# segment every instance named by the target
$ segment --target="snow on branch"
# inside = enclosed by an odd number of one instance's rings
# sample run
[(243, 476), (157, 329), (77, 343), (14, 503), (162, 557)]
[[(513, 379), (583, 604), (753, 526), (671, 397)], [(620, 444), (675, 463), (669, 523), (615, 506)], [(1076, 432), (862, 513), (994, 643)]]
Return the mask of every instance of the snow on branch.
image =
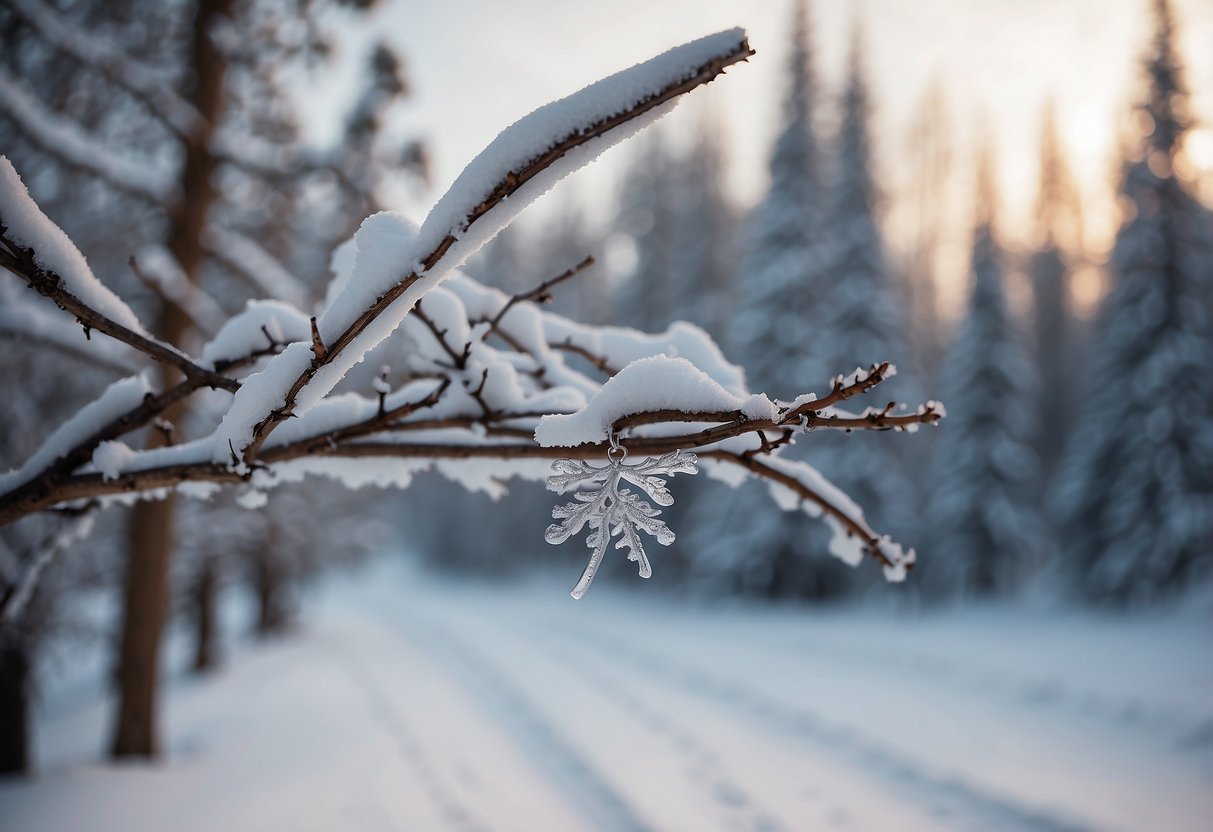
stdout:
[[(201, 493), (235, 483), (252, 495), (307, 476), (329, 476), (349, 486), (408, 486), (417, 472), (431, 468), (469, 489), (500, 496), (509, 477), (545, 480), (555, 459), (599, 461), (614, 443), (633, 458), (676, 459), (679, 452), (696, 452), (708, 474), (732, 483), (750, 477), (766, 483), (777, 506), (821, 517), (835, 531), (829, 549), (851, 565), (866, 557), (880, 564), (889, 580), (901, 580), (915, 556), (869, 527), (860, 508), (810, 466), (782, 455), (799, 437), (818, 429), (909, 431), (941, 420), (944, 410), (933, 401), (908, 412), (889, 406), (848, 414), (840, 405), (874, 388), (895, 373), (887, 362), (832, 379), (826, 395), (805, 394), (785, 403), (749, 389), (742, 369), (728, 362), (706, 331), (682, 322), (653, 335), (622, 327), (584, 326), (540, 307), (545, 292), (574, 271), (513, 297), (456, 272), (457, 266), (555, 180), (666, 110), (681, 95), (751, 54), (743, 33), (734, 30), (694, 42), (539, 110), (503, 132), (463, 173), (419, 228), (393, 213), (374, 214), (333, 257), (334, 278), (318, 318), (282, 300), (255, 301), (222, 325), (196, 360), (115, 324), (70, 292), (55, 270), (39, 260), (42, 247), (26, 248), (5, 237), (0, 262), (81, 320), (146, 353), (181, 369), (186, 379), (158, 393), (103, 395), (104, 411), (83, 412), (65, 425), (67, 439), (55, 439), (0, 486), (0, 526), (41, 510), (186, 490)], [(119, 438), (205, 385), (235, 392), (213, 434), (165, 447), (134, 451)], [(369, 350), (386, 341), (377, 355), (393, 363), (364, 390), (332, 395), (332, 389)], [(210, 242), (259, 274), (265, 289), (282, 296), (297, 291), (292, 278), (259, 268), (257, 254), (220, 235)], [(587, 359), (595, 369), (581, 372), (570, 354)], [(22, 215), (42, 217), (30, 202)]]
[(0, 493), (9, 492), (29, 482), (57, 461), (65, 461), (73, 468), (82, 463), (77, 455), (83, 449), (84, 459), (91, 457), (92, 449), (98, 442), (91, 439), (99, 424), (104, 424), (138, 406), (151, 391), (151, 386), (145, 373), (114, 382), (95, 400), (84, 407), (52, 433), (22, 467), (0, 476)]
[(242, 460), (252, 459), (277, 425), (315, 404), (371, 349), (392, 333), (418, 299), (503, 228), (529, 204), (559, 180), (667, 111), (679, 96), (714, 79), (728, 67), (752, 55), (744, 32), (738, 29), (699, 39), (601, 81), (567, 98), (542, 107), (504, 131), (464, 169), (415, 234), (388, 215), (376, 215), (363, 224), (354, 277), (319, 320), (319, 336), (325, 347), (323, 355), (310, 357), (302, 350), (289, 348), (239, 395), (217, 434), (216, 454), (228, 446), (240, 449)]
[(69, 522), (58, 528), (35, 546), (15, 558), (17, 567), (20, 571), (11, 582), (7, 581), (0, 589), (0, 625), (8, 625), (20, 618), (31, 597), (43, 572), (62, 551), (90, 534), (95, 523), (97, 506), (95, 504), (71, 518)]
[(565, 446), (604, 442), (623, 417), (648, 412), (663, 413), (662, 421), (677, 420), (692, 414), (706, 414), (717, 420), (731, 419), (735, 414), (744, 420), (774, 419), (777, 406), (762, 394), (745, 398), (732, 394), (685, 358), (661, 355), (635, 360), (606, 382), (586, 406), (576, 413), (547, 415), (541, 418), (535, 431), (535, 440), (544, 447)]
[(86, 339), (82, 331), (75, 327), (65, 327), (62, 317), (42, 304), (26, 299), (6, 283), (0, 290), (0, 337), (31, 344), (50, 347), (75, 359), (121, 375), (132, 375), (142, 366), (138, 354), (118, 342), (108, 339)]
[(150, 336), (129, 307), (94, 275), (80, 252), (63, 231), (46, 216), (31, 198), (9, 160), (0, 155), (0, 266), (26, 281), (28, 285), (74, 316), (88, 336), (94, 330), (116, 339), (160, 362), (177, 369), (200, 386), (211, 386), (234, 390), (236, 386), (231, 380), (200, 367), (181, 351)]
[[(42, 505), (171, 487), (189, 479), (226, 484), (249, 480), (262, 489), (309, 473), (335, 477), (351, 485), (366, 483), (406, 485), (417, 471), (433, 467), (469, 486), (498, 493), (500, 476), (544, 477), (543, 461), (557, 458), (600, 459), (606, 444), (601, 438), (610, 426), (627, 433), (621, 444), (635, 455), (663, 456), (681, 449), (696, 449), (707, 463), (735, 468), (780, 486), (773, 494), (780, 504), (823, 515), (836, 530), (834, 549), (852, 563), (855, 550), (868, 554), (898, 576), (909, 557), (868, 527), (858, 509), (810, 468), (776, 459), (778, 451), (803, 429), (806, 418), (830, 419), (823, 412), (888, 376), (885, 364), (859, 374), (821, 399), (806, 395), (797, 406), (777, 404), (762, 396), (732, 394), (684, 359), (658, 355), (627, 366), (613, 381), (601, 386), (564, 367), (559, 351), (548, 349), (541, 334), (549, 325), (575, 331), (574, 323), (524, 302), (500, 323), (507, 342), (537, 344), (534, 352), (500, 352), (482, 343), (470, 321), (482, 319), (485, 310), (499, 308), (504, 295), (460, 275), (427, 297), (428, 324), (407, 322), (402, 334), (417, 352), (413, 360), (428, 373), (441, 367), (441, 378), (417, 380), (375, 398), (348, 394), (324, 400), (306, 414), (285, 424), (265, 445), (254, 470), (241, 473), (211, 460), (205, 441), (137, 453), (111, 471), (81, 472), (59, 483)], [(216, 339), (239, 349), (263, 348), (273, 341), (262, 321), (306, 347), (309, 325), (301, 312), (256, 303)], [(584, 443), (575, 447), (543, 446), (531, 438), (552, 413), (569, 414), (564, 427), (589, 424), (593, 431), (563, 438)], [(653, 346), (652, 337), (634, 331), (630, 351)], [(935, 413), (908, 414), (919, 424), (937, 421)], [(611, 337), (622, 343), (627, 330), (615, 330)], [(670, 392), (672, 379), (680, 378), (683, 388)], [(716, 423), (702, 430), (693, 426), (698, 420)], [(5, 519), (5, 499), (0, 496), (0, 520)], [(794, 506), (783, 497), (795, 494)]]
[(58, 275), (65, 289), (94, 310), (126, 328), (141, 334), (145, 332), (134, 312), (93, 274), (81, 252), (64, 232), (44, 214), (31, 197), (10, 161), (0, 155), (0, 233), (7, 242), (31, 252), (34, 265), (41, 269)]
[(147, 161), (119, 155), (97, 142), (82, 128), (65, 117), (47, 109), (27, 92), (5, 69), (0, 68), (0, 111), (41, 148), (65, 164), (97, 177), (116, 189), (156, 205), (168, 205), (175, 189), (172, 179)]

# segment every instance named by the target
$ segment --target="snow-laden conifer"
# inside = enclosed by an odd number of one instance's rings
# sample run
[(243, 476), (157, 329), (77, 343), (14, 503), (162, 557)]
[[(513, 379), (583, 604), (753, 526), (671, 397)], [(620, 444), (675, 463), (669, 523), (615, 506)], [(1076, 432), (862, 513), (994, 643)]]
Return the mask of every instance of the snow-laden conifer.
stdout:
[(979, 192), (978, 220), (972, 241), (969, 303), (942, 365), (941, 388), (952, 397), (948, 402), (950, 432), (940, 436), (934, 449), (929, 542), (937, 585), (981, 595), (994, 595), (1009, 587), (1038, 552), (1041, 544), (1034, 492), (1038, 465), (1032, 446), (1032, 402), (1031, 367), (1021, 347), (1017, 323), (1008, 308), (1005, 288), (1004, 255), (996, 238), (992, 217), (994, 199), (988, 163), (983, 162)]
[(776, 394), (779, 385), (800, 385), (841, 368), (823, 370), (810, 348), (811, 327), (819, 318), (822, 267), (821, 210), (824, 195), (819, 144), (815, 127), (818, 94), (813, 68), (806, 3), (798, 3), (795, 8), (780, 131), (769, 163), (770, 188), (748, 219), (736, 281), (739, 296), (727, 338), (731, 356), (745, 364), (751, 385)]
[[(906, 329), (903, 300), (888, 260), (878, 218), (880, 199), (871, 151), (869, 94), (863, 71), (861, 41), (856, 37), (841, 103), (841, 121), (832, 155), (835, 166), (826, 225), (826, 275), (821, 286), (822, 318), (812, 330), (813, 359), (838, 370), (870, 366), (889, 356), (899, 356), (897, 377), (879, 389), (880, 401), (866, 403), (880, 408), (889, 402), (918, 398), (912, 365), (903, 333)], [(809, 461), (862, 502), (872, 515), (905, 532), (913, 502), (913, 490), (908, 487), (898, 452), (904, 448), (896, 435), (884, 435), (867, 442), (856, 442), (853, 435), (838, 434), (813, 442)]]
[(1156, 31), (1145, 65), (1149, 90), (1139, 108), (1147, 129), (1134, 157), (1126, 160), (1120, 189), (1126, 217), (1116, 239), (1109, 270), (1111, 288), (1098, 313), (1091, 341), (1092, 359), (1083, 384), (1082, 408), (1059, 485), (1056, 509), (1067, 530), (1065, 553), (1076, 591), (1089, 600), (1121, 602), (1155, 597), (1179, 589), (1210, 563), (1213, 547), (1213, 350), (1208, 301), (1213, 281), (1213, 234), (1208, 209), (1195, 199), (1173, 165), (1190, 123), (1180, 58), (1176, 51), (1173, 16), (1167, 1), (1155, 2)]

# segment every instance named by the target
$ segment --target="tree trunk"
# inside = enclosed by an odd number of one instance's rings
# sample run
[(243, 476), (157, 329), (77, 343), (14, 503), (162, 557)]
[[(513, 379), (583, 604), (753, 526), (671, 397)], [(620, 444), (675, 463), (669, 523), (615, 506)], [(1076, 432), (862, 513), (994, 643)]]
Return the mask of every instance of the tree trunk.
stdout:
[(281, 634), (288, 629), (292, 617), (286, 573), (274, 552), (271, 544), (267, 542), (255, 555), (254, 568), (254, 582), (258, 604), (258, 617), (256, 631), (257, 637), (266, 638)]
[(130, 548), (124, 587), (124, 613), (118, 673), (120, 699), (117, 725), (112, 750), (113, 756), (155, 756), (158, 752), (156, 725), (160, 643), (169, 603), (169, 566), (172, 542), (173, 507), (174, 497), (162, 501), (137, 503), (132, 512), (130, 534)]
[(195, 578), (191, 593), (195, 628), (195, 650), (192, 668), (195, 673), (204, 673), (214, 669), (218, 662), (218, 652), (216, 636), (217, 624), (216, 608), (218, 596), (218, 570), (215, 558), (205, 557)]
[(29, 767), (29, 732), (28, 728), (29, 682), (29, 660), (24, 646), (17, 642), (0, 643), (0, 773), (24, 773)]
[[(157, 755), (156, 706), (159, 672), (159, 648), (169, 601), (169, 571), (175, 498), (137, 504), (132, 514), (118, 674), (120, 700), (112, 752), (115, 757), (132, 756), (151, 757)], [(186, 143), (180, 183), (180, 198), (171, 210), (168, 246), (191, 281), (196, 281), (203, 258), (201, 240), (207, 214), (215, 196), (212, 180), (216, 163), (209, 150), (210, 137), (222, 111), (225, 62), (209, 36), (212, 25), (229, 11), (231, 0), (200, 0), (195, 11), (191, 57), (194, 81), (191, 100), (204, 121), (203, 129), (195, 130)], [(183, 311), (167, 303), (160, 321), (160, 336), (170, 343), (179, 344), (190, 323)], [(166, 387), (175, 382), (175, 373), (165, 368), (161, 381)], [(180, 410), (166, 415), (179, 422)]]

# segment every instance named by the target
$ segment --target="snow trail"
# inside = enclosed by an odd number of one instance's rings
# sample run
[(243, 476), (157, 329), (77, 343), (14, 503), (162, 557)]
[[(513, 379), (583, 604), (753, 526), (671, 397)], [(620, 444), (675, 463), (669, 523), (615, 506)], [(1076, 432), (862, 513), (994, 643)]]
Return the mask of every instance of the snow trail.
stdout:
[(716, 704), (730, 718), (742, 717), (779, 736), (796, 739), (834, 755), (864, 776), (879, 778), (891, 790), (907, 800), (924, 804), (924, 808), (962, 823), (962, 828), (1032, 832), (1083, 832), (1092, 828), (1053, 816), (1048, 810), (1023, 806), (965, 782), (933, 774), (880, 740), (833, 720), (810, 706), (794, 705), (723, 674), (589, 630), (582, 630), (577, 637), (584, 640), (588, 635), (601, 653), (619, 661), (620, 665), (680, 691)]
[(529, 698), (495, 662), (489, 655), (432, 618), (411, 618), (411, 629), (424, 634), (419, 645), (433, 652), (434, 658), (444, 662), (468, 684), (470, 690), (488, 705), (536, 763), (544, 769), (563, 792), (572, 795), (584, 818), (606, 832), (650, 832), (653, 828), (635, 814), (631, 806), (612, 786), (608, 778), (594, 768), (572, 741), (542, 715), (542, 704)]
[[(698, 606), (668, 597), (622, 593), (610, 586), (583, 602), (569, 600), (561, 583), (487, 585), (448, 583), (391, 566), (351, 581), (334, 582), (321, 593), (308, 633), (241, 657), (212, 681), (175, 681), (170, 689), (166, 764), (149, 770), (95, 765), (108, 716), (102, 702), (84, 709), (70, 696), (40, 723), (41, 778), (0, 784), (0, 816), (31, 832), (73, 828), (200, 831), (225, 826), (302, 830), (369, 829), (450, 832), (561, 830), (780, 832), (797, 829), (1018, 832), (1125, 832), (1149, 828), (1198, 832), (1213, 818), (1213, 744), (1198, 741), (1209, 716), (1210, 649), (1196, 618), (1106, 620), (1023, 611), (958, 611), (930, 618), (896, 618), (877, 612)], [(1087, 701), (1105, 703), (1105, 711), (1079, 718)], [(1127, 722), (1122, 711), (1133, 704), (1143, 716)]]

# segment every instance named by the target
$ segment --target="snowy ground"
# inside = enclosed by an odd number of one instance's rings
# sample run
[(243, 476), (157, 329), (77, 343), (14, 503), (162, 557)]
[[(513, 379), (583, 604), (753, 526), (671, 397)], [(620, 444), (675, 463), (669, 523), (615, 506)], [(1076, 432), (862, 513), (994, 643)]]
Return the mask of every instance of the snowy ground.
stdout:
[(170, 758), (161, 766), (110, 766), (99, 761), (107, 713), (103, 704), (71, 687), (51, 692), (39, 722), (40, 777), (0, 783), (0, 827), (9, 830), (512, 830), (1182, 830), (1213, 830), (1213, 623), (1198, 614), (1127, 620), (1009, 610), (957, 611), (913, 618), (858, 611), (817, 613), (785, 609), (709, 608), (597, 585), (581, 603), (550, 583), (490, 587), (455, 585), (385, 566), (356, 580), (336, 581), (312, 601), (308, 629), (296, 638), (240, 655), (214, 680), (173, 682), (167, 716)]

